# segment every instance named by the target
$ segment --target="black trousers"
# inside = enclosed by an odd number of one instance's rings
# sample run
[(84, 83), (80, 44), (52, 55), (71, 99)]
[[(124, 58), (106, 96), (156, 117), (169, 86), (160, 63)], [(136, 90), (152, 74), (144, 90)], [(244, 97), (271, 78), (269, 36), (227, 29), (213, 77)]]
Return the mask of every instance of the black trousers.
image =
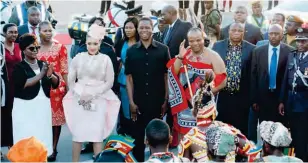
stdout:
[(279, 103), (279, 92), (281, 91), (276, 90), (272, 91), (268, 90), (267, 94), (263, 96), (262, 103), (258, 104), (260, 109), (259, 117), (259, 121), (260, 123), (263, 121), (271, 121), (284, 123), (285, 120), (283, 118), (279, 113), (278, 109)]
[(292, 139), (292, 144), (293, 144), (295, 149), (295, 153), (296, 157), (301, 159), (305, 162), (308, 162), (308, 154), (307, 150), (308, 140), (308, 112), (291, 112), (290, 115), (291, 133)]
[(243, 94), (237, 93), (232, 94), (226, 91), (221, 91), (218, 96), (217, 106), (218, 112), (217, 120), (232, 125), (236, 128), (240, 130), (244, 135), (248, 135), (248, 122), (249, 106), (249, 102), (248, 104), (249, 99), (247, 99), (247, 94), (246, 97)]
[(274, 1), (274, 6), (275, 8), (278, 4), (279, 0), (270, 0), (268, 2), (268, 10), (272, 9), (272, 2)]
[(101, 3), (100, 15), (101, 14), (102, 14), (106, 13), (109, 9), (111, 4), (111, 0), (102, 0)]
[[(194, 5), (194, 12), (197, 17), (198, 13), (198, 12), (200, 0), (195, 0)], [(201, 0), (201, 15), (205, 15), (205, 4), (203, 0)]]
[(156, 118), (160, 118), (160, 116), (159, 114), (155, 116), (155, 114), (149, 115), (144, 115), (140, 114), (142, 115), (138, 115), (137, 120), (136, 122), (133, 122), (132, 126), (130, 129), (131, 134), (130, 134), (135, 140), (134, 145), (135, 143), (135, 147), (133, 149), (133, 154), (137, 161), (139, 162), (143, 162), (145, 161), (144, 157), (145, 159), (145, 129), (148, 123), (152, 120)]

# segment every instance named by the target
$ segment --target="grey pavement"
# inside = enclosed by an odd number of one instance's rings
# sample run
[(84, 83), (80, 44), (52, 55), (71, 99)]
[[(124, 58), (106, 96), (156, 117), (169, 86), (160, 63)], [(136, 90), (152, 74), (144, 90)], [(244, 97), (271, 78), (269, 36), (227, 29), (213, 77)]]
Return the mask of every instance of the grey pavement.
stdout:
[[(84, 13), (92, 15), (96, 15), (100, 8), (100, 1), (67, 1), (53, 0), (50, 2), (54, 11), (54, 15), (59, 22), (58, 25), (57, 32), (65, 32), (67, 31), (66, 27), (69, 22), (74, 14), (80, 14)], [(57, 162), (71, 162), (72, 158), (72, 137), (66, 125), (63, 125), (62, 131), (58, 146), (58, 153)], [(223, 17), (223, 26), (230, 24), (233, 20), (233, 14), (229, 12), (222, 13)], [(148, 1), (136, 0), (136, 5), (143, 5), (143, 10), (147, 12), (150, 8), (152, 1)], [(251, 11), (248, 1), (233, 1), (233, 11), (236, 6), (242, 5), (247, 6), (250, 13)], [(82, 154), (80, 160), (80, 161), (85, 162), (91, 162), (92, 154)], [(169, 0), (168, 3), (177, 7), (178, 6), (178, 2), (174, 0), (171, 1)], [(7, 152), (7, 148), (1, 148), (1, 150), (5, 155)], [(150, 156), (149, 155), (149, 151), (147, 149), (146, 153), (146, 157)], [(218, 2), (221, 9), (222, 0)], [(267, 8), (267, 1), (264, 2), (265, 8)], [(193, 7), (193, 2), (191, 2), (190, 7)], [(176, 152), (176, 148), (170, 151)], [(67, 46), (67, 49), (70, 50), (70, 46)]]

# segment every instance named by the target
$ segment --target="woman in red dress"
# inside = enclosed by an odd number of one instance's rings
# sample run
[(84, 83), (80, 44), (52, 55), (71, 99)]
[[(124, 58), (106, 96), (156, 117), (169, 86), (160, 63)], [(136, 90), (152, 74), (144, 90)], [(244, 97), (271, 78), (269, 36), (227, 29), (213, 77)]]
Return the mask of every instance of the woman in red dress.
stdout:
[(9, 147), (13, 145), (12, 124), (12, 114), (11, 116), (13, 106), (14, 94), (14, 89), (12, 75), (13, 70), (14, 66), (22, 60), (21, 53), (18, 43), (14, 43), (17, 38), (18, 34), (17, 26), (14, 24), (9, 23), (11, 24), (6, 24), (3, 28), (3, 33), (5, 37), (4, 45), (5, 49), (5, 61), (7, 73), (8, 83), (8, 96), (6, 105), (3, 107), (1, 107), (1, 147), (5, 146)]
[(49, 64), (52, 64), (54, 68), (54, 72), (60, 77), (60, 86), (56, 89), (51, 89), (50, 96), (52, 112), (53, 137), (53, 154), (47, 158), (49, 162), (56, 160), (57, 152), (57, 146), (59, 139), (61, 131), (61, 126), (65, 124), (65, 118), (63, 109), (62, 100), (67, 91), (66, 86), (68, 69), (67, 52), (66, 47), (53, 39), (53, 29), (51, 23), (47, 21), (44, 21), (39, 24), (39, 28), (41, 43), (41, 50), (37, 56), (39, 60), (45, 61)]

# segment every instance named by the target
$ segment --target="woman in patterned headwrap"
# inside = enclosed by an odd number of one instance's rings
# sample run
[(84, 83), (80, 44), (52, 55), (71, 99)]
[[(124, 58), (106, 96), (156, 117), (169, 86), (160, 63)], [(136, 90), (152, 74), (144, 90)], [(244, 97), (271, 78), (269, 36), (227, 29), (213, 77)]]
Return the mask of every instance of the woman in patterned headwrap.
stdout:
[(206, 132), (206, 140), (208, 148), (208, 155), (211, 159), (210, 163), (211, 162), (225, 162), (228, 154), (231, 152), (236, 150), (236, 144), (238, 141), (239, 140), (233, 133), (230, 129), (229, 127), (223, 126), (219, 126), (217, 127), (213, 127), (209, 128)]
[(284, 148), (288, 147), (291, 144), (292, 140), (291, 136), (287, 128), (284, 126), (279, 122), (273, 123), (275, 122), (269, 121), (263, 121), (260, 125), (260, 133), (261, 137), (263, 140), (263, 156), (262, 158), (255, 161), (256, 162), (303, 162), (303, 161), (295, 157), (289, 156), (285, 156), (283, 153)]
[(234, 143), (236, 143), (237, 148), (229, 152), (226, 156), (226, 160), (229, 162), (235, 162), (235, 155), (242, 155), (247, 156), (250, 149), (252, 145), (242, 133), (238, 130), (232, 126), (219, 121), (215, 121), (217, 114), (216, 105), (214, 95), (212, 92), (213, 84), (214, 73), (210, 71), (205, 74), (205, 79), (196, 93), (192, 100), (193, 106), (193, 114), (197, 120), (197, 126), (191, 129), (184, 137), (180, 144), (178, 149), (180, 157), (185, 157), (194, 160), (198, 162), (205, 162), (211, 160), (208, 154), (208, 146), (206, 142), (207, 137), (206, 132), (209, 128), (214, 127), (219, 127), (217, 126), (225, 127), (232, 131), (232, 135), (237, 138), (238, 141)]

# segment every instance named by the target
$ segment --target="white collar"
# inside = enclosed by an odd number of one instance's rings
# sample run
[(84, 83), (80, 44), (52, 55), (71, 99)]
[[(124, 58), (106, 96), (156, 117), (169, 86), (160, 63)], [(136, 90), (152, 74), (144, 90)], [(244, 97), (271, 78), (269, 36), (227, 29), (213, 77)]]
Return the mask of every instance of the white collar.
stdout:
[(278, 52), (280, 49), (280, 43), (279, 45), (275, 47), (273, 46), (269, 43), (269, 49), (271, 49), (276, 48)]
[[(32, 26), (29, 22), (28, 20), (28, 24), (29, 28), (30, 28), (34, 27), (34, 26)], [(35, 28), (38, 28), (38, 24), (37, 26), (35, 26)]]

